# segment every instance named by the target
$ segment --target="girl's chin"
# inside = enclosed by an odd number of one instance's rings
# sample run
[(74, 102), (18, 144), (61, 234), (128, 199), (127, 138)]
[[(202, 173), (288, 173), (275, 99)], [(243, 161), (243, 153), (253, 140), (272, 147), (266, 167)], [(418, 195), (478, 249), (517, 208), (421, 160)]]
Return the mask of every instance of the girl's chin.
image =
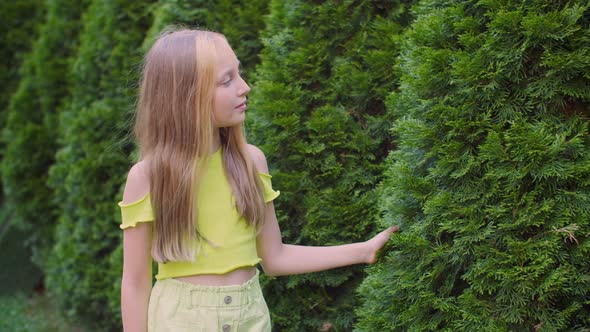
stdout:
[(245, 114), (243, 113), (241, 113), (232, 118), (231, 120), (225, 121), (222, 123), (217, 123), (213, 125), (218, 128), (228, 127), (232, 127), (237, 125), (241, 125), (245, 120)]

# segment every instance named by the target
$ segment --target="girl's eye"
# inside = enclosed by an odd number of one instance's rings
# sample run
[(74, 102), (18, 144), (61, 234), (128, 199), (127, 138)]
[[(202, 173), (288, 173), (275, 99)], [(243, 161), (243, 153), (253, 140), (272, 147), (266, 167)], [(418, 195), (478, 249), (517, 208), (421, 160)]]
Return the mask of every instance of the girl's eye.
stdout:
[[(226, 87), (230, 85), (233, 80), (233, 75), (234, 77), (233, 73), (227, 80), (222, 82), (221, 84)], [(241, 70), (242, 69), (238, 70), (238, 76), (241, 78), (244, 72), (245, 71)]]

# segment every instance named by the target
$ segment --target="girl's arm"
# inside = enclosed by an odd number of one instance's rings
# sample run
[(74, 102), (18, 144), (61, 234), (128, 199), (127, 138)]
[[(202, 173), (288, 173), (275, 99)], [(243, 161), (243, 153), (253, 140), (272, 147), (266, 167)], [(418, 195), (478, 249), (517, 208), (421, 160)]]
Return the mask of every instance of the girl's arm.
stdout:
[[(258, 253), (262, 260), (261, 264), (265, 273), (272, 276), (287, 275), (315, 272), (360, 263), (375, 263), (377, 251), (382, 248), (389, 239), (392, 233), (398, 230), (398, 226), (393, 226), (383, 231), (368, 241), (364, 242), (333, 246), (318, 247), (283, 244), (280, 229), (276, 217), (273, 202), (267, 203), (265, 223), (257, 237), (257, 247)], [(268, 174), (268, 167), (263, 152), (250, 144), (249, 148), (251, 156), (259, 171)]]
[(148, 306), (152, 283), (152, 276), (150, 248), (152, 227), (150, 223), (139, 223), (136, 227), (132, 227), (124, 231), (123, 247), (124, 253), (124, 259), (121, 290), (121, 306), (123, 325), (124, 332), (147, 331), (147, 322)]
[[(138, 223), (137, 226), (128, 228), (123, 231), (123, 269), (121, 289), (121, 305), (123, 328), (125, 332), (143, 332), (147, 331), (148, 304), (152, 286), (152, 262), (151, 253), (152, 223)], [(133, 167), (129, 173), (123, 197), (123, 203), (129, 203), (134, 202), (145, 195), (149, 189), (149, 183), (142, 169), (141, 162)]]

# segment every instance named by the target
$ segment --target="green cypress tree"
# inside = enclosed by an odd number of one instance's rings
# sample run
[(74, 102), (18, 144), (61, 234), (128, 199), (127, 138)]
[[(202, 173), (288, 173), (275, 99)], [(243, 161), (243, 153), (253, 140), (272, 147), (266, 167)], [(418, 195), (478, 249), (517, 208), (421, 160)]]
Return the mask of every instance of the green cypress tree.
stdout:
[(18, 71), (26, 54), (30, 51), (31, 45), (38, 35), (38, 31), (45, 13), (45, 8), (42, 0), (29, 0), (16, 2), (6, 1), (0, 3), (0, 58), (4, 60), (0, 64), (0, 81), (3, 82), (3, 88), (0, 92), (0, 129), (5, 126), (6, 109), (9, 104), (10, 98), (16, 89), (20, 80), (20, 76)]
[(46, 184), (49, 166), (53, 164), (56, 149), (57, 123), (56, 117), (57, 111), (67, 93), (67, 70), (69, 58), (77, 46), (80, 16), (85, 8), (85, 1), (76, 2), (56, 0), (46, 2), (47, 15), (44, 22), (39, 29), (39, 38), (35, 41), (30, 54), (26, 57), (20, 70), (21, 79), (16, 91), (11, 97), (5, 126), (2, 135), (2, 141), (5, 146), (4, 156), (1, 168), (5, 202), (11, 212), (11, 217), (16, 224), (28, 230), (31, 235), (31, 244), (33, 248), (33, 260), (42, 267), (45, 263), (52, 240), (53, 227), (56, 219), (56, 207), (52, 190)]
[[(369, 1), (359, 3), (331, 1), (320, 4), (303, 1), (272, 1), (263, 36), (264, 47), (254, 80), (255, 84), (249, 97), (251, 108), (248, 128), (251, 140), (265, 152), (273, 175), (273, 185), (282, 192), (275, 202), (284, 242), (308, 245), (332, 245), (366, 240), (374, 231), (376, 193), (373, 188), (380, 180), (383, 160), (389, 147), (389, 139), (384, 102), (385, 96), (396, 86), (395, 61), (398, 54), (399, 35), (410, 19), (406, 3)], [(318, 273), (264, 280), (264, 290), (275, 328), (284, 331), (314, 331), (320, 329), (350, 330), (354, 319), (352, 312), (356, 304), (354, 290), (363, 276), (361, 265)]]
[(209, 9), (208, 14), (212, 17), (208, 24), (212, 29), (224, 34), (240, 60), (244, 78), (248, 80), (252, 78), (250, 74), (259, 62), (259, 54), (262, 48), (259, 35), (264, 28), (264, 17), (268, 12), (268, 0), (243, 1), (237, 0), (221, 0), (214, 2), (216, 7)]
[(374, 266), (359, 290), (364, 305), (359, 309), (357, 331), (587, 331), (590, 324), (590, 142), (589, 136), (590, 76), (590, 11), (585, 1), (453, 1), (432, 0), (423, 2), (416, 12), (419, 18), (405, 36), (400, 65), (403, 72), (400, 91), (389, 100), (394, 120), (393, 129), (398, 147), (390, 156), (382, 188), (381, 207), (385, 216), (381, 221), (382, 225), (400, 224), (403, 231), (395, 239), (393, 248), (381, 264)]
[[(33, 42), (37, 39), (39, 27), (41, 25), (45, 8), (41, 0), (30, 0), (30, 1), (8, 2), (10, 1), (0, 2), (0, 57), (3, 61), (0, 64), (0, 81), (3, 85), (0, 94), (0, 128), (4, 128), (6, 124), (6, 118), (8, 110), (8, 106), (12, 95), (18, 86), (20, 79), (19, 69), (25, 57), (29, 52)], [(0, 203), (0, 237), (12, 224), (10, 217), (10, 207), (6, 204)], [(3, 142), (0, 141), (0, 161), (3, 157), (4, 149)], [(4, 202), (3, 191), (0, 194), (0, 202)]]
[(125, 133), (129, 115), (133, 107), (137, 66), (141, 58), (140, 46), (151, 21), (150, 2), (132, 2), (120, 0), (94, 0), (84, 16), (79, 50), (71, 68), (71, 95), (68, 103), (60, 114), (60, 148), (56, 156), (56, 162), (51, 169), (49, 181), (59, 203), (60, 211), (51, 258), (48, 263), (47, 274), (48, 287), (60, 306), (71, 314), (99, 324), (102, 330), (120, 330), (120, 306), (109, 305), (109, 299), (119, 288), (121, 270), (114, 271), (109, 257), (120, 243), (120, 231), (117, 227), (120, 213), (114, 201), (120, 191), (128, 166), (128, 155), (132, 149), (131, 143), (122, 139)]

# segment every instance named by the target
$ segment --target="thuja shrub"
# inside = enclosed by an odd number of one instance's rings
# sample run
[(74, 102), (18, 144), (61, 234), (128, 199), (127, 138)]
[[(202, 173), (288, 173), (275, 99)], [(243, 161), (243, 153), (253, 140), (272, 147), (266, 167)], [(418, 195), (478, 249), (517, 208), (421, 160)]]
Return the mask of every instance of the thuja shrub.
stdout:
[(401, 54), (401, 90), (390, 99), (389, 105), (395, 119), (393, 129), (398, 149), (389, 156), (380, 200), (384, 216), (382, 225), (400, 224), (403, 232), (395, 237), (393, 248), (383, 262), (371, 268), (359, 291), (364, 304), (358, 310), (358, 331), (586, 331), (590, 323), (590, 143), (589, 135), (590, 75), (590, 11), (584, 1), (425, 1), (416, 11), (419, 15), (406, 35)]
[[(284, 243), (310, 245), (333, 245), (365, 240), (375, 231), (374, 222), (376, 215), (375, 202), (377, 198), (374, 188), (381, 178), (383, 158), (390, 147), (384, 102), (385, 96), (396, 87), (395, 65), (400, 33), (410, 20), (406, 3), (367, 1), (359, 3), (330, 1), (320, 4), (303, 1), (272, 1), (262, 37), (264, 46), (254, 79), (255, 83), (249, 97), (249, 118), (247, 128), (250, 140), (265, 152), (273, 178), (273, 186), (282, 192), (275, 202)], [(350, 330), (354, 319), (353, 309), (357, 304), (353, 291), (363, 276), (362, 267), (357, 266), (324, 272), (263, 280), (264, 290), (271, 312), (274, 328), (279, 331)]]
[(134, 2), (118, 0), (94, 0), (83, 17), (84, 24), (80, 37), (80, 47), (71, 68), (71, 95), (60, 115), (60, 148), (56, 156), (56, 161), (51, 169), (49, 180), (59, 206), (59, 217), (55, 235), (55, 241), (46, 271), (48, 288), (62, 309), (73, 315), (98, 324), (101, 330), (120, 330), (120, 306), (109, 300), (110, 297), (119, 297), (121, 270), (114, 271), (109, 257), (120, 243), (121, 234), (117, 225), (120, 221), (120, 213), (115, 201), (128, 168), (128, 155), (132, 149), (131, 143), (124, 141), (126, 120), (133, 107), (137, 66), (141, 58), (140, 47), (144, 38), (144, 34), (152, 20), (149, 10), (150, 1)]
[[(0, 91), (0, 129), (5, 127), (9, 103), (12, 95), (18, 87), (20, 80), (19, 70), (25, 57), (29, 54), (33, 42), (37, 39), (39, 27), (45, 15), (43, 3), (41, 0), (17, 1), (16, 2), (8, 1), (0, 2), (0, 60), (0, 82), (2, 82), (2, 88)], [(10, 214), (10, 208), (7, 204), (3, 204), (3, 189), (0, 193), (0, 233), (12, 225), (12, 220), (8, 217)], [(4, 142), (0, 139), (0, 161), (3, 157), (4, 149)]]
[(80, 28), (80, 16), (87, 6), (87, 1), (70, 1), (54, 0), (45, 2), (46, 15), (42, 24), (39, 28), (39, 37), (33, 44), (31, 52), (25, 58), (19, 71), (21, 78), (8, 106), (6, 124), (2, 133), (2, 141), (5, 148), (1, 167), (4, 195), (4, 203), (11, 213), (10, 217), (15, 224), (30, 232), (30, 244), (33, 250), (33, 260), (42, 267), (47, 260), (48, 251), (51, 246), (57, 213), (53, 190), (47, 185), (48, 169), (54, 162), (54, 156), (57, 149), (57, 112), (67, 93), (67, 71), (69, 60), (78, 44), (78, 32)]
[(45, 7), (42, 0), (17, 1), (19, 2), (5, 1), (0, 3), (0, 58), (4, 60), (0, 64), (0, 81), (3, 82), (3, 87), (0, 93), (0, 128), (5, 127), (6, 110), (12, 94), (17, 88), (20, 78), (18, 71), (26, 55), (30, 51), (31, 45), (38, 35), (38, 31), (45, 13)]

